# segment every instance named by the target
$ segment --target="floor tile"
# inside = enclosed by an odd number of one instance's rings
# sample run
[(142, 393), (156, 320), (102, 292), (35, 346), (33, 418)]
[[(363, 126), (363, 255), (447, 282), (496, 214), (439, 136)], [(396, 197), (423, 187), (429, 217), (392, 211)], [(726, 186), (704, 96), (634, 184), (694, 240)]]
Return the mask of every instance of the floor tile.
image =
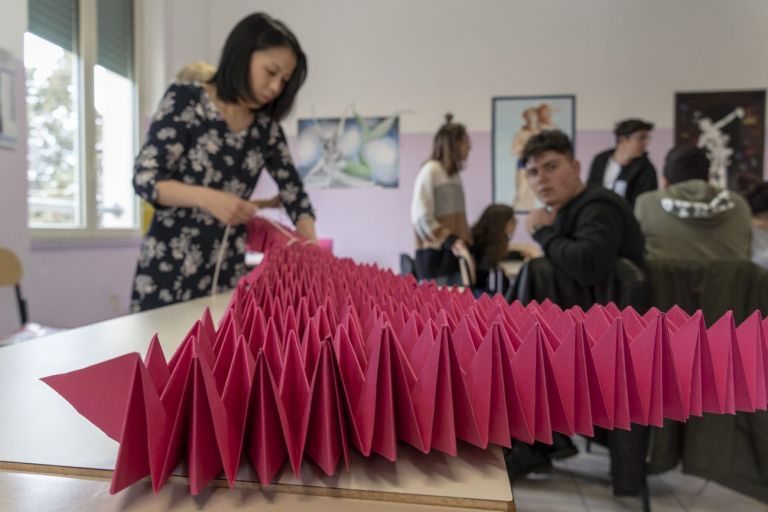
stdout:
[[(555, 466), (548, 480), (518, 480), (512, 485), (518, 511), (525, 512), (533, 511), (620, 512), (641, 511), (643, 506), (639, 497), (616, 497), (612, 495), (609, 470), (610, 461), (604, 448), (593, 446), (592, 454), (584, 452), (584, 441), (577, 438), (576, 443), (580, 450), (579, 456), (555, 462)], [(686, 475), (677, 469), (658, 475), (651, 475), (648, 480), (651, 497), (652, 512), (768, 512), (768, 505), (716, 484), (697, 477)]]

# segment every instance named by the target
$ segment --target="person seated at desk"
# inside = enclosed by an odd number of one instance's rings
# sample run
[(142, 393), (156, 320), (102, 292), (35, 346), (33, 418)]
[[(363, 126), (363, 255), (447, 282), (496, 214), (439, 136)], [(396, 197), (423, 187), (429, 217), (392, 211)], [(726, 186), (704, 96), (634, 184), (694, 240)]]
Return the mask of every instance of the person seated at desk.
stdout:
[[(559, 131), (547, 131), (539, 134), (530, 139), (523, 152), (527, 177), (537, 197), (546, 206), (530, 212), (526, 219), (526, 226), (533, 239), (540, 245), (546, 257), (561, 271), (581, 286), (591, 286), (605, 279), (617, 258), (623, 257), (644, 268), (643, 241), (639, 226), (626, 201), (613, 192), (595, 185), (585, 185), (580, 178), (580, 163), (574, 157), (572, 145), (567, 136)], [(573, 304), (560, 304), (561, 307), (569, 307)]]
[(751, 211), (752, 239), (752, 261), (756, 264), (764, 268), (768, 269), (768, 183), (764, 182), (759, 178), (753, 175), (746, 176), (740, 176), (740, 182), (744, 181), (747, 183), (740, 183), (740, 187), (744, 190), (744, 194)]
[(645, 237), (646, 256), (650, 260), (750, 260), (751, 242), (751, 220), (749, 204), (738, 194), (708, 183), (710, 162), (705, 150), (692, 146), (677, 146), (667, 154), (660, 190), (645, 193), (638, 197), (635, 207), (635, 213)]
[(533, 244), (511, 244), (509, 240), (517, 225), (514, 208), (504, 204), (492, 204), (485, 209), (476, 223), (472, 226), (472, 236), (474, 243), (470, 251), (476, 262), (476, 285), (474, 289), (476, 294), (487, 293), (492, 294), (505, 292), (520, 265), (526, 260), (539, 254), (536, 248), (529, 246)]
[[(642, 233), (627, 202), (615, 193), (596, 185), (585, 185), (580, 179), (580, 162), (574, 158), (573, 146), (568, 137), (560, 131), (545, 131), (534, 136), (527, 142), (522, 154), (528, 180), (532, 190), (545, 207), (531, 211), (526, 219), (526, 227), (543, 251), (544, 255), (573, 288), (584, 288), (598, 285), (608, 280), (617, 258), (626, 258), (642, 269), (644, 265)], [(551, 467), (551, 460), (574, 455), (578, 452), (569, 437), (555, 433), (552, 446), (538, 442), (531, 446), (516, 442), (506, 458), (510, 475), (517, 478), (529, 472)], [(564, 299), (557, 304), (564, 309), (576, 305)]]
[(492, 204), (485, 208), (477, 222), (472, 226), (472, 236), (474, 243), (470, 250), (476, 262), (476, 283), (474, 290), (476, 294), (489, 293), (503, 293), (509, 284), (509, 280), (499, 268), (499, 263), (504, 260), (510, 259), (509, 240), (516, 226), (515, 212), (513, 207), (503, 204)]

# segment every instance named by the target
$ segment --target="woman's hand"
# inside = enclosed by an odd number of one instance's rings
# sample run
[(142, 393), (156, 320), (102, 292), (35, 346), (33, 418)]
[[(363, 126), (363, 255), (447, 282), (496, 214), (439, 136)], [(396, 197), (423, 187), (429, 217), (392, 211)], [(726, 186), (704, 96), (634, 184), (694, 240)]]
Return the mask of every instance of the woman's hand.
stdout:
[(224, 224), (233, 225), (239, 225), (247, 222), (258, 212), (258, 207), (252, 203), (227, 192), (209, 188), (201, 190), (200, 207), (207, 211)]
[(282, 207), (282, 200), (279, 194), (267, 199), (257, 199), (250, 202), (254, 203), (258, 208), (278, 208)]
[(457, 238), (451, 246), (451, 250), (454, 255), (458, 257), (463, 255), (468, 252), (468, 247), (463, 239)]
[(309, 242), (316, 243), (317, 237), (315, 227), (315, 219), (310, 215), (305, 215), (300, 216), (300, 217), (295, 224), (296, 229), (299, 235)]

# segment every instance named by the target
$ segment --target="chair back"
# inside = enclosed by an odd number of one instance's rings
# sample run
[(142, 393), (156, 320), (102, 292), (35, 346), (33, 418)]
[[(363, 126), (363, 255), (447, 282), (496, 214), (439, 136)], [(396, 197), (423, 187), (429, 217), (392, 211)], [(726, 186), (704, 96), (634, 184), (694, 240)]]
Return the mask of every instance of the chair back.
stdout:
[(15, 286), (20, 284), (23, 273), (21, 264), (15, 253), (8, 249), (0, 247), (0, 287), (11, 286)]
[(768, 272), (750, 261), (712, 260), (708, 261), (686, 260), (649, 260), (646, 266), (652, 290), (653, 305), (664, 312), (676, 305), (691, 315), (697, 310), (701, 310), (708, 326), (727, 312), (732, 311), (737, 324), (744, 320), (756, 310), (760, 310), (763, 315), (768, 314)]
[(405, 253), (400, 253), (400, 274), (404, 276), (407, 275), (413, 275), (417, 280), (418, 278), (415, 262), (413, 258), (409, 254)]
[(534, 300), (539, 302), (548, 299), (563, 308), (578, 306), (585, 310), (596, 304), (606, 304), (613, 301), (621, 309), (631, 305), (642, 314), (649, 307), (650, 297), (647, 277), (639, 267), (626, 258), (617, 258), (612, 267), (601, 282), (590, 286), (583, 286), (563, 273), (547, 257), (531, 258), (523, 264), (514, 282), (507, 291), (506, 298), (508, 302), (519, 301), (524, 305)]
[(22, 298), (20, 286), (23, 273), (21, 263), (15, 253), (9, 249), (0, 247), (0, 287), (12, 286), (14, 287), (18, 308), (19, 317), (22, 327), (26, 324), (28, 320), (26, 301)]

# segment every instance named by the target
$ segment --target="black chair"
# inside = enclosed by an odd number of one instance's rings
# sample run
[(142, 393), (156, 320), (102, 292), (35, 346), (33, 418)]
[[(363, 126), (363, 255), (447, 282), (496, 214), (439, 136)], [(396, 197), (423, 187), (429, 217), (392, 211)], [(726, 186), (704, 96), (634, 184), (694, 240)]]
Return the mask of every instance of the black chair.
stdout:
[[(613, 268), (602, 282), (588, 287), (581, 286), (556, 268), (547, 258), (533, 258), (524, 264), (506, 296), (509, 303), (517, 299), (524, 305), (533, 300), (540, 302), (547, 299), (563, 308), (579, 306), (586, 311), (593, 305), (614, 302), (620, 309), (631, 305), (642, 314), (649, 308), (651, 300), (648, 280), (643, 270), (628, 259), (618, 258)], [(611, 461), (611, 473), (614, 495), (640, 496), (644, 512), (650, 511), (650, 501), (647, 480), (646, 458), (649, 442), (649, 427), (634, 424), (631, 431), (595, 429), (596, 436), (595, 441), (606, 445), (609, 449)]]
[(415, 262), (412, 256), (406, 253), (400, 253), (400, 275), (413, 275), (417, 280), (418, 278)]

